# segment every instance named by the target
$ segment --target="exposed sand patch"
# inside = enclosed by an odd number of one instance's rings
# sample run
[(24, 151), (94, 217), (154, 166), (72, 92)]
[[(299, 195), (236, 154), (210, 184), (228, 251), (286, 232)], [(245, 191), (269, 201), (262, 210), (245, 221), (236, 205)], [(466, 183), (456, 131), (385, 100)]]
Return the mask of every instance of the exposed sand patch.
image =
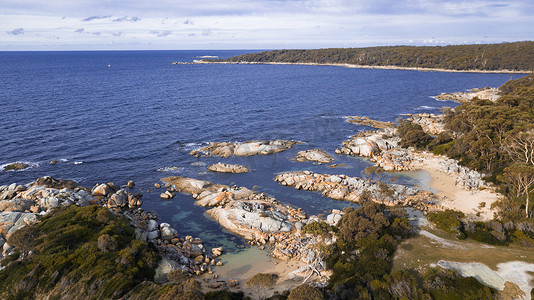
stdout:
[(530, 295), (531, 291), (534, 286), (532, 282), (533, 276), (528, 273), (530, 272), (534, 272), (534, 264), (518, 261), (513, 261), (497, 264), (497, 271), (494, 271), (484, 264), (480, 263), (464, 263), (439, 260), (438, 265), (444, 268), (453, 269), (458, 271), (464, 276), (472, 276), (484, 284), (502, 291), (504, 289), (506, 280), (507, 281), (514, 283), (525, 293), (525, 299), (531, 299)]
[[(302, 283), (304, 278), (294, 275), (294, 271), (305, 266), (305, 263), (298, 261), (283, 261), (270, 257), (266, 251), (260, 250), (256, 247), (251, 247), (237, 253), (233, 253), (225, 254), (219, 257), (223, 262), (223, 266), (216, 267), (214, 271), (219, 277), (213, 280), (213, 275), (206, 274), (201, 277), (202, 288), (204, 292), (217, 290), (209, 287), (210, 284), (225, 281), (229, 283), (230, 279), (239, 281), (239, 288), (230, 287), (229, 291), (243, 291), (245, 294), (253, 299), (263, 299), (271, 296), (276, 292), (282, 292), (286, 290), (292, 289)], [(250, 287), (246, 285), (247, 280), (257, 273), (274, 273), (280, 276), (275, 286), (271, 289), (254, 287)]]
[(441, 197), (440, 205), (446, 208), (462, 211), (471, 218), (479, 220), (488, 221), (493, 219), (494, 215), (494, 211), (490, 208), (492, 203), (498, 199), (500, 195), (491, 189), (477, 190), (468, 191), (455, 184), (455, 177), (449, 174), (442, 172), (439, 158), (426, 155), (423, 163), (418, 166), (421, 170), (427, 173), (430, 178), (429, 186), (434, 193)]

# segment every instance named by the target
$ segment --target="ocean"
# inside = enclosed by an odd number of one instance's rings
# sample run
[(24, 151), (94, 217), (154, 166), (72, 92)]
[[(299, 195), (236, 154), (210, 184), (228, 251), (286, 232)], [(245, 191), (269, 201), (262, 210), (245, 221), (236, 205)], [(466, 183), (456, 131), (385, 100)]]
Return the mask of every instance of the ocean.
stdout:
[[(190, 62), (197, 56), (214, 55), (224, 58), (251, 51), (81, 51), (77, 52), (0, 52), (0, 166), (19, 161), (29, 163), (31, 167), (21, 171), (0, 172), (0, 185), (14, 183), (25, 184), (45, 175), (77, 181), (81, 186), (92, 187), (97, 183), (110, 182), (124, 186), (129, 179), (136, 182), (135, 190), (143, 193), (144, 209), (157, 212), (162, 222), (168, 222), (182, 234), (201, 237), (209, 248), (221, 246), (231, 250), (244, 244), (244, 240), (228, 232), (204, 214), (205, 208), (195, 206), (190, 195), (179, 195), (171, 200), (162, 200), (152, 185), (164, 177), (176, 175), (209, 180), (217, 183), (244, 186), (265, 192), (285, 204), (301, 207), (309, 214), (319, 214), (333, 208), (341, 209), (352, 204), (323, 197), (318, 193), (302, 191), (280, 185), (272, 180), (279, 172), (300, 170), (357, 176), (371, 163), (365, 159), (334, 154), (334, 150), (351, 135), (370, 128), (345, 122), (343, 116), (360, 115), (384, 121), (393, 121), (405, 113), (439, 113), (439, 107), (458, 105), (450, 101), (442, 102), (430, 98), (443, 92), (455, 92), (477, 87), (498, 87), (511, 77), (506, 74), (450, 73), (401, 70), (356, 69), (328, 66), (205, 64), (189, 64), (173, 65), (173, 61)], [(285, 152), (264, 156), (219, 158), (190, 156), (189, 152), (210, 142), (259, 140), (289, 139), (305, 142)], [(292, 161), (297, 151), (320, 148), (335, 156), (334, 163), (346, 165), (333, 170), (322, 165)], [(252, 172), (243, 174), (218, 174), (206, 170), (207, 165), (220, 161), (248, 165)], [(404, 174), (394, 174), (402, 184), (417, 185), (419, 180)], [(60, 162), (54, 165), (48, 164), (52, 159)]]

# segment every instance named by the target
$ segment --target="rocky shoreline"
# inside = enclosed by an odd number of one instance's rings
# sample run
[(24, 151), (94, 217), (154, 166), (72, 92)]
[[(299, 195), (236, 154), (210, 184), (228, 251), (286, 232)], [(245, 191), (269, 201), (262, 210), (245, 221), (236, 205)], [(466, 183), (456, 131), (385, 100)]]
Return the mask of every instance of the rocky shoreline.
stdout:
[(202, 240), (188, 236), (180, 236), (177, 230), (173, 228), (167, 223), (160, 223), (156, 214), (145, 211), (138, 206), (142, 205), (142, 194), (130, 192), (127, 188), (133, 185), (132, 181), (123, 188), (116, 186), (112, 183), (97, 184), (91, 189), (79, 186), (72, 180), (59, 180), (45, 175), (29, 185), (19, 185), (15, 183), (8, 186), (0, 186), (0, 246), (2, 250), (0, 259), (11, 253), (14, 249), (7, 242), (11, 234), (25, 225), (29, 225), (39, 222), (40, 218), (49, 214), (55, 209), (73, 205), (80, 206), (97, 205), (105, 207), (116, 214), (121, 214), (127, 217), (135, 229), (136, 238), (145, 241), (152, 242), (157, 248), (163, 259), (157, 269), (155, 281), (166, 282), (166, 274), (179, 268), (187, 274), (199, 275), (205, 272), (212, 272), (212, 267), (220, 263), (214, 258), (222, 253), (222, 249), (217, 249), (211, 253), (206, 253)]
[(486, 88), (477, 88), (471, 89), (466, 92), (443, 93), (434, 97), (436, 100), (445, 101), (453, 101), (461, 103), (470, 101), (476, 97), (480, 99), (483, 99), (492, 101), (496, 101), (499, 97), (500, 92), (498, 88), (484, 87)]
[(344, 175), (339, 175), (321, 174), (308, 171), (302, 171), (300, 172), (288, 172), (276, 176), (274, 180), (285, 186), (291, 186), (298, 190), (317, 191), (321, 192), (323, 196), (337, 200), (341, 200), (359, 203), (367, 201), (372, 201), (389, 206), (405, 206), (412, 207), (426, 213), (431, 211), (444, 209), (438, 203), (436, 196), (429, 192), (397, 184), (387, 184)]
[[(330, 244), (335, 242), (335, 236), (325, 238), (303, 234), (301, 231), (304, 225), (322, 220), (316, 216), (308, 217), (306, 213), (300, 209), (282, 204), (274, 198), (259, 192), (251, 190), (245, 187), (228, 186), (191, 178), (175, 176), (161, 179), (163, 182), (171, 184), (178, 191), (189, 194), (194, 198), (198, 206), (211, 207), (205, 212), (226, 229), (249, 240), (251, 245), (256, 245), (263, 249), (267, 249), (272, 257), (283, 260), (295, 260), (310, 263), (315, 260), (317, 264), (322, 264), (314, 250), (317, 243), (323, 243)], [(332, 224), (338, 221), (342, 212), (338, 211), (333, 213), (328, 217)], [(324, 274), (323, 281), (328, 278)]]

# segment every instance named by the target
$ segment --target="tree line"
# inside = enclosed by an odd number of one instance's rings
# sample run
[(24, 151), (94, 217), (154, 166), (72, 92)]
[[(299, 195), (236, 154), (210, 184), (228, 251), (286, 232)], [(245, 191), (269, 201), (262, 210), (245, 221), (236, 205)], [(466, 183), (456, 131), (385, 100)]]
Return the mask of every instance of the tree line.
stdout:
[(530, 71), (534, 70), (534, 41), (529, 41), (509, 43), (468, 45), (432, 46), (390, 46), (355, 48), (335, 48), (304, 50), (295, 49), (291, 50), (278, 50), (247, 54), (231, 57), (225, 60), (229, 62), (264, 62), (305, 63), (328, 64), (351, 64), (369, 66), (387, 66), (425, 68), (436, 68), (458, 70), (507, 70), (514, 71), (525, 70)]

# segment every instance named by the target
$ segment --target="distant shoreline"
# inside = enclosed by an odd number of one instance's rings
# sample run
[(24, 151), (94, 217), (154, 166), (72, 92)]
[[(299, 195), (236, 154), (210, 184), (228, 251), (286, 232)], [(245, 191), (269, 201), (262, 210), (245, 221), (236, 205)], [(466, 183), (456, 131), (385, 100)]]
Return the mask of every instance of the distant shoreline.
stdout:
[[(484, 73), (507, 74), (528, 74), (533, 73), (533, 71), (521, 70), (517, 71), (511, 70), (460, 70), (437, 68), (410, 67), (388, 66), (381, 66), (361, 65), (341, 63), (300, 63), (278, 62), (250, 62), (248, 61), (232, 62), (223, 61), (219, 62), (199, 60), (195, 60), (192, 64), (253, 64), (276, 65), (295, 65), (318, 66), (333, 66), (350, 68), (371, 69), (403, 70), (412, 70), (416, 71), (433, 72), (442, 72), (465, 73)], [(178, 63), (172, 63), (175, 64), (180, 64)]]

